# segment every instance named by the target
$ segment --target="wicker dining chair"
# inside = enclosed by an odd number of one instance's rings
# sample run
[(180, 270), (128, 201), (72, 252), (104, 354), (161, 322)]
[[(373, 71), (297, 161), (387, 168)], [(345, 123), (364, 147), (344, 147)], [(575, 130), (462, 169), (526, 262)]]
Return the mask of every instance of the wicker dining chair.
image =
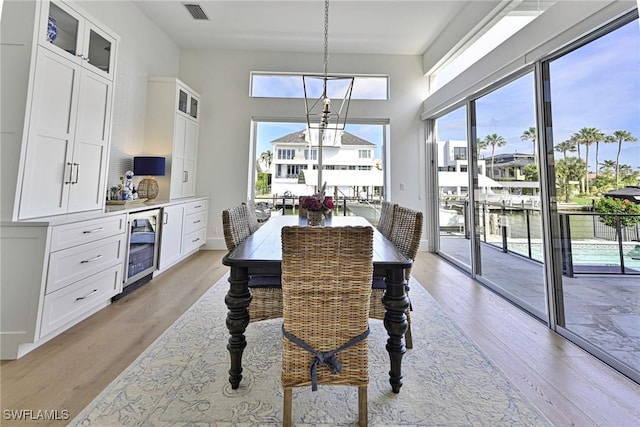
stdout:
[[(251, 292), (252, 299), (248, 309), (251, 323), (252, 322), (282, 317), (282, 293), (280, 276), (252, 275), (249, 280), (249, 288)], [(230, 252), (247, 238), (251, 234), (247, 211), (247, 205), (243, 204), (222, 211), (223, 231), (227, 248)]]
[[(394, 210), (393, 222), (389, 240), (406, 256), (412, 260), (415, 260), (422, 233), (423, 217), (423, 213), (401, 206), (396, 206)], [(370, 314), (370, 318), (380, 319), (384, 320), (385, 308), (381, 301), (386, 288), (386, 284), (383, 277), (374, 277), (373, 279)], [(412, 306), (406, 312), (408, 324), (408, 328), (405, 334), (405, 344), (408, 349), (413, 348), (410, 313)], [(408, 296), (411, 268), (405, 269), (405, 279), (407, 283), (405, 290)]]
[(256, 203), (252, 200), (248, 200), (242, 203), (247, 207), (247, 216), (249, 229), (251, 233), (255, 232), (260, 226), (256, 212)]
[(232, 250), (245, 240), (251, 233), (248, 220), (247, 206), (243, 204), (236, 206), (222, 211), (223, 232), (228, 252)]
[(391, 234), (391, 230), (393, 222), (394, 213), (398, 205), (387, 201), (382, 201), (381, 206), (380, 217), (378, 223), (377, 228), (385, 237), (389, 238)]
[[(283, 425), (290, 426), (292, 419), (292, 388), (311, 384), (313, 391), (320, 384), (349, 385), (358, 387), (358, 398), (359, 426), (366, 426), (368, 415), (367, 393), (368, 379), (368, 346), (366, 338), (368, 333), (369, 301), (371, 289), (373, 242), (373, 228), (368, 226), (320, 227), (287, 226), (282, 228), (282, 252), (283, 324), (283, 347), (281, 380), (284, 391), (284, 410)], [(336, 370), (336, 358), (342, 369)]]

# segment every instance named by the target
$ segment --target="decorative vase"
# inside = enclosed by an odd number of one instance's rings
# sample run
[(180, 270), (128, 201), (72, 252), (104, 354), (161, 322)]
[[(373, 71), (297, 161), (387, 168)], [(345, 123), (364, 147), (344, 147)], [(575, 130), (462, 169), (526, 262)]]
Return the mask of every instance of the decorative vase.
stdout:
[(49, 15), (48, 19), (47, 34), (47, 40), (52, 43), (57, 38), (58, 32), (58, 28), (55, 19)]
[(324, 213), (321, 211), (309, 211), (311, 210), (307, 211), (307, 224), (310, 226), (322, 226), (324, 223)]

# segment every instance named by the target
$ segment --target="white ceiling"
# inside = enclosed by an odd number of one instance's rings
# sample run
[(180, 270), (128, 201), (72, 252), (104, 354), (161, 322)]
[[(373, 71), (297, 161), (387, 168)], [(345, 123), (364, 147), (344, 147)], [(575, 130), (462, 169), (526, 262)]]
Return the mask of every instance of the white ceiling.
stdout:
[[(195, 21), (182, 4), (187, 1), (161, 0), (139, 0), (133, 2), (181, 48), (213, 48), (243, 50), (258, 50), (296, 52), (323, 52), (324, 2), (320, 0), (237, 0), (233, 1), (213, 0), (195, 0), (188, 3), (198, 3), (209, 17), (209, 21)], [(403, 54), (420, 55), (438, 39), (445, 37), (450, 39), (446, 44), (452, 48), (462, 38), (469, 36), (479, 24), (488, 20), (486, 11), (502, 10), (509, 1), (453, 0), (331, 0), (329, 16), (329, 53)]]

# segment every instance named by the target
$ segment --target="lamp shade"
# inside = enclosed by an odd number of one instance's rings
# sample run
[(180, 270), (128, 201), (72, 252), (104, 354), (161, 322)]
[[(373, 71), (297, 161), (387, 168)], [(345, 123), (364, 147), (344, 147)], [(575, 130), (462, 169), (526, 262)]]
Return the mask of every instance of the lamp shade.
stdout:
[(165, 176), (165, 158), (163, 157), (142, 156), (140, 157), (134, 157), (134, 174), (137, 176)]

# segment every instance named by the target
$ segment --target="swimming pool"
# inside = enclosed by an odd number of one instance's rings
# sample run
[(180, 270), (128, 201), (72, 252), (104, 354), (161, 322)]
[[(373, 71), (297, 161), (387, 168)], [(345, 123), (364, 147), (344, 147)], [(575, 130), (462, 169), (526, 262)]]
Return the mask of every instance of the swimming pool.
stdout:
[[(572, 261), (574, 266), (586, 266), (621, 267), (619, 247), (617, 243), (577, 243), (573, 242), (571, 246)], [(640, 271), (640, 244), (637, 242), (624, 242), (622, 251), (625, 269), (632, 269)], [(527, 243), (523, 242), (516, 242), (508, 241), (508, 250), (521, 255), (528, 257), (528, 250)], [(543, 262), (542, 249), (541, 244), (531, 242), (531, 258), (538, 261)], [(605, 272), (609, 272), (610, 268), (607, 268)]]

